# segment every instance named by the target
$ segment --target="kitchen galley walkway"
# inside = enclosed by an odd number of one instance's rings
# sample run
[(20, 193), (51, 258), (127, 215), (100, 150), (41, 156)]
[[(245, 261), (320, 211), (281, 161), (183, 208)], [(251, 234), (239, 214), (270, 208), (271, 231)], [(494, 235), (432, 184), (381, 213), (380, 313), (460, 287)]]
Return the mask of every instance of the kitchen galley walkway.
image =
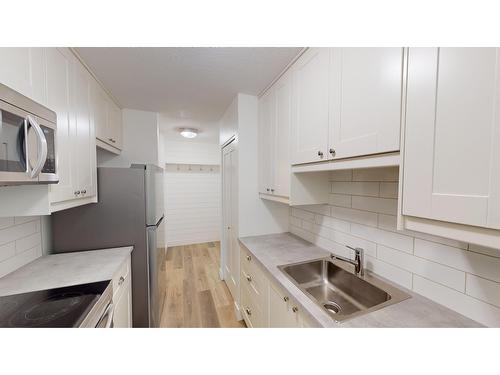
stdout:
[(245, 327), (244, 321), (237, 321), (235, 316), (232, 297), (224, 281), (219, 279), (220, 247), (219, 241), (199, 244), (171, 247), (167, 248), (166, 264), (167, 290), (161, 323), (161, 327), (171, 328), (208, 327), (226, 328), (235, 327)]

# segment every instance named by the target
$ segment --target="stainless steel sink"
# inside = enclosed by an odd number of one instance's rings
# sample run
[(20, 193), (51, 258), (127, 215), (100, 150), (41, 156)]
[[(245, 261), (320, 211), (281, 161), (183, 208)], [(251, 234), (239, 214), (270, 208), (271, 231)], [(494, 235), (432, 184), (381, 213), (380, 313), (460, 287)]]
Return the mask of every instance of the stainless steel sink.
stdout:
[(357, 276), (342, 267), (340, 262), (330, 258), (316, 260), (280, 266), (281, 271), (304, 293), (332, 317), (335, 321), (340, 322), (399, 302), (411, 297), (410, 295), (368, 274), (364, 276)]

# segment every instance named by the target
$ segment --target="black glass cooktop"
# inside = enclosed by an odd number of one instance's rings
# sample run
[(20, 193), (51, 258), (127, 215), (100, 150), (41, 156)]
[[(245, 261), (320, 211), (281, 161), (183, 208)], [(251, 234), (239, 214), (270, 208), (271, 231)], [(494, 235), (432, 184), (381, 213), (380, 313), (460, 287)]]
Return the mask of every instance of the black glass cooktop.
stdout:
[(0, 296), (0, 327), (24, 327), (28, 328), (43, 327), (47, 328), (56, 327), (78, 327), (109, 284), (109, 281), (103, 281), (92, 283), (65, 287), (6, 296)]

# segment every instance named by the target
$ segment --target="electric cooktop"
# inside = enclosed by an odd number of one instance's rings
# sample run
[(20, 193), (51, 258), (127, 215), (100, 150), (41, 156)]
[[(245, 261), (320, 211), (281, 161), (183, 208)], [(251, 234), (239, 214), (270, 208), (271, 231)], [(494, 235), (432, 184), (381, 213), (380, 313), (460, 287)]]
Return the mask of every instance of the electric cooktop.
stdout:
[(103, 281), (91, 283), (71, 286), (25, 293), (6, 296), (0, 296), (0, 327), (50, 328), (63, 327), (78, 327), (82, 322), (108, 286), (111, 281)]

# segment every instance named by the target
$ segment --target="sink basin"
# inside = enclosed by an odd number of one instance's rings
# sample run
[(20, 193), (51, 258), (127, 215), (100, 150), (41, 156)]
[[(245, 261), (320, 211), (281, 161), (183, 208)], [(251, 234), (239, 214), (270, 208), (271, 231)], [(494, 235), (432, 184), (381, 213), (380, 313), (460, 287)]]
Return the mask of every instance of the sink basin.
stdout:
[(350, 272), (342, 266), (342, 262), (329, 258), (316, 260), (280, 266), (281, 271), (303, 292), (326, 312), (336, 321), (340, 322), (396, 303), (411, 297), (408, 294), (368, 274), (361, 277)]

